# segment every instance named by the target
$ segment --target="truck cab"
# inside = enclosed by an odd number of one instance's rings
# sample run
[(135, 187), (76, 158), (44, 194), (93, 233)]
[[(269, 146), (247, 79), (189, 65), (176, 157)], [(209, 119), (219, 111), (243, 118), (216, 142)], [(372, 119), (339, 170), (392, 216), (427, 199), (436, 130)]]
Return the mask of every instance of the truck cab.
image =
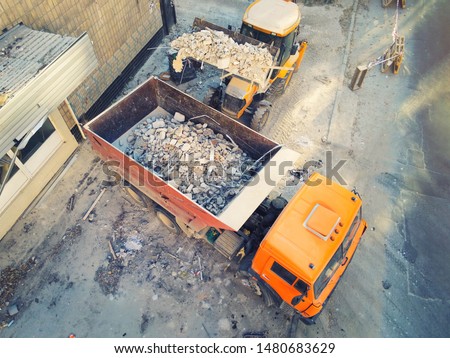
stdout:
[(278, 304), (287, 304), (299, 312), (303, 321), (308, 324), (314, 323), (347, 267), (353, 256), (367, 225), (362, 218), (362, 201), (357, 193), (349, 191), (343, 187), (316, 173), (305, 184), (284, 209), (268, 232), (254, 256), (250, 270), (252, 277), (257, 280), (262, 291)]

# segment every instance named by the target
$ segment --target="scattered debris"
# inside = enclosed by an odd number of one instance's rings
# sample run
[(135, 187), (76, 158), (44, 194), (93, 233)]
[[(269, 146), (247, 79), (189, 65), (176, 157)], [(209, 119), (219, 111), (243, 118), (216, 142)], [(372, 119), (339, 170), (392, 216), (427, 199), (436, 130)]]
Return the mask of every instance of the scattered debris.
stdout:
[(106, 296), (110, 294), (114, 295), (117, 291), (123, 267), (119, 259), (118, 260), (110, 261), (106, 267), (99, 267), (96, 272), (95, 277), (95, 281), (99, 284), (102, 291)]
[(7, 311), (9, 315), (9, 316), (13, 316), (17, 314), (19, 311), (17, 305), (13, 304), (15, 305), (10, 305), (7, 309)]
[[(83, 218), (83, 222), (84, 221), (88, 218), (92, 211), (95, 207), (105, 192), (106, 191), (106, 187), (105, 189), (104, 187), (94, 202), (86, 213)], [(91, 221), (90, 219), (89, 221)]]
[(124, 244), (126, 250), (129, 251), (138, 251), (142, 249), (142, 244), (140, 240), (136, 237), (130, 237)]
[(203, 281), (203, 274), (202, 269), (203, 271), (200, 257), (199, 255), (198, 258), (199, 268), (200, 280)]
[(75, 202), (75, 194), (71, 194), (73, 195), (70, 197), (66, 207), (68, 211), (73, 211)]
[(114, 260), (117, 260), (117, 256), (113, 248), (111, 240), (108, 240), (109, 249)]
[(243, 334), (243, 338), (267, 338), (268, 336), (268, 331), (255, 332), (249, 331), (251, 332), (244, 332)]
[(8, 306), (11, 300), (14, 296), (16, 288), (20, 285), (27, 275), (29, 271), (31, 271), (36, 264), (36, 260), (35, 257), (32, 257), (23, 264), (16, 268), (9, 266), (1, 270), (0, 277), (0, 308), (2, 310)]
[(387, 290), (392, 286), (390, 282), (386, 280), (387, 281), (382, 281), (382, 285), (385, 290)]

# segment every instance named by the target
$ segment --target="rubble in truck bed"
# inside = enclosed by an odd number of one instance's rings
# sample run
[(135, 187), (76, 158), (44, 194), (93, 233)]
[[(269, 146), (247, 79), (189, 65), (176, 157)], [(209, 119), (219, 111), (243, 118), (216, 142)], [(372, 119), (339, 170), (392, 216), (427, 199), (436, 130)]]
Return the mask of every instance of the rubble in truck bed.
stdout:
[(274, 59), (268, 50), (248, 43), (240, 44), (236, 43), (232, 38), (220, 31), (216, 31), (208, 29), (189, 34), (185, 34), (171, 42), (171, 47), (178, 50), (178, 55), (176, 60), (173, 65), (175, 69), (181, 71), (183, 66), (181, 60), (190, 56), (198, 61), (203, 61), (222, 69), (259, 83), (264, 83), (267, 77), (268, 71), (273, 64)]
[(261, 163), (257, 162), (235, 144), (232, 139), (214, 131), (205, 124), (186, 121), (184, 116), (176, 112), (175, 116), (169, 115), (148, 116), (141, 121), (127, 138), (127, 146), (125, 153), (150, 170), (191, 199), (215, 215), (219, 214), (233, 197), (237, 195), (246, 183), (251, 180), (254, 173), (261, 167)]

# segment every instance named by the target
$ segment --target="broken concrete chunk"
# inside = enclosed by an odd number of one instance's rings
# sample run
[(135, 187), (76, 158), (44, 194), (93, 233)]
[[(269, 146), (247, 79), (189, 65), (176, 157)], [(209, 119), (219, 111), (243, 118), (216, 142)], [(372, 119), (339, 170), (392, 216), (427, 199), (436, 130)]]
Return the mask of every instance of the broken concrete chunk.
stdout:
[(187, 152), (191, 147), (191, 145), (187, 143), (185, 143), (181, 148), (181, 149), (183, 152)]
[(166, 126), (165, 121), (163, 120), (159, 120), (155, 122), (152, 125), (154, 129), (163, 128)]
[(176, 112), (174, 116), (174, 120), (177, 122), (181, 123), (185, 121), (185, 116), (182, 114), (178, 112)]

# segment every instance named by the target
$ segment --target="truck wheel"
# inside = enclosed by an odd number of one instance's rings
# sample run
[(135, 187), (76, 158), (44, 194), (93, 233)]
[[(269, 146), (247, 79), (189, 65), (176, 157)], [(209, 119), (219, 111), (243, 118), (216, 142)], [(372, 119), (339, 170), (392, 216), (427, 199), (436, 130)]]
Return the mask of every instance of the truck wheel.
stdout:
[(155, 209), (155, 213), (158, 219), (168, 228), (171, 233), (178, 234), (180, 233), (180, 228), (176, 222), (175, 217), (170, 213), (161, 207), (157, 206)]
[(273, 296), (271, 292), (263, 285), (259, 285), (264, 301), (268, 308), (276, 304)]
[(221, 104), (221, 87), (217, 88), (209, 87), (208, 91), (203, 100), (203, 103), (217, 110), (220, 110)]
[(265, 106), (259, 106), (256, 110), (251, 121), (250, 127), (254, 130), (256, 131), (260, 131), (264, 127), (268, 120), (270, 112), (270, 106), (263, 105)]
[(295, 315), (296, 313), (295, 309), (291, 306), (285, 302), (283, 300), (282, 302), (279, 308), (280, 308), (281, 312), (287, 317), (291, 317)]
[(127, 183), (122, 186), (122, 189), (126, 196), (126, 198), (129, 198), (133, 202), (144, 208), (149, 208), (150, 204), (150, 200), (144, 194), (134, 187), (128, 183)]

